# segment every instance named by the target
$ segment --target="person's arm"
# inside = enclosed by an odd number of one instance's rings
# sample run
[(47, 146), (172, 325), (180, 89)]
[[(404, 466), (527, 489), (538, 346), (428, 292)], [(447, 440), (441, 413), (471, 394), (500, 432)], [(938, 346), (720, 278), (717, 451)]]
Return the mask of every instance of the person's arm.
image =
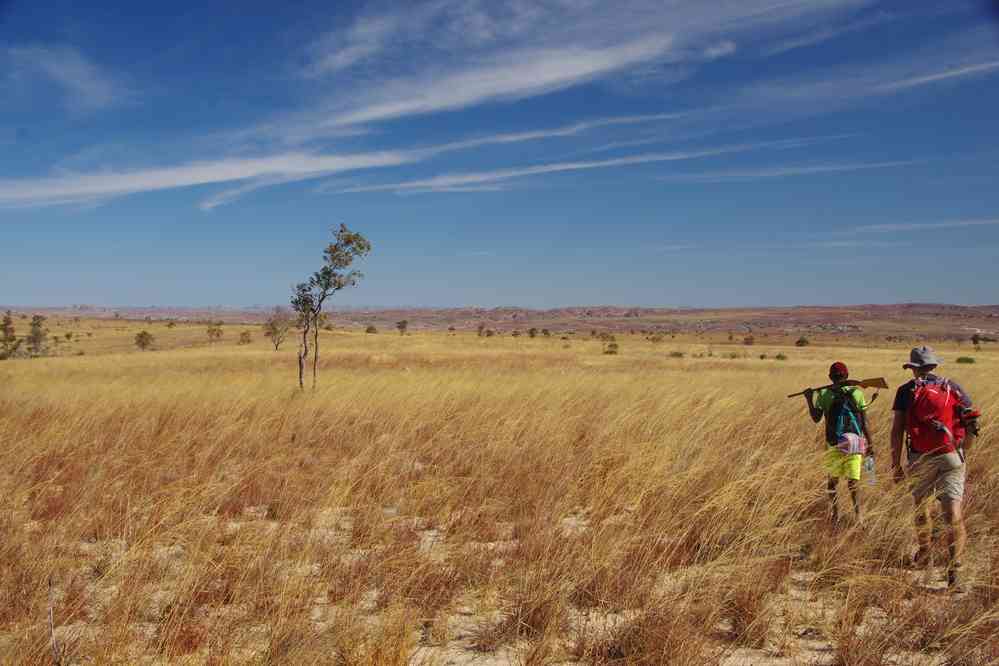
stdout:
[(893, 476), (896, 482), (902, 481), (905, 477), (904, 471), (902, 466), (901, 457), (905, 428), (905, 412), (896, 410), (894, 414), (893, 422), (891, 431), (892, 465)]
[(809, 388), (804, 391), (804, 397), (808, 406), (810, 415), (814, 423), (818, 423), (821, 421), (823, 414), (822, 410), (814, 405), (813, 400), (813, 390)]

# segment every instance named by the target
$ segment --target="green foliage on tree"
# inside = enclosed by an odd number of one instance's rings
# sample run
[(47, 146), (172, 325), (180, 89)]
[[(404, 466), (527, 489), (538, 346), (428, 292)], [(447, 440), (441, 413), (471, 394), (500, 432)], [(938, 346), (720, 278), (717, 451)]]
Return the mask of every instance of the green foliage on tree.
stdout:
[(7, 310), (4, 315), (0, 327), (0, 360), (5, 360), (14, 356), (23, 342), (17, 338), (12, 314), (10, 310)]
[(406, 335), (408, 331), (408, 320), (402, 320), (397, 322), (395, 326), (398, 331), (399, 331), (400, 335)]
[(297, 314), (302, 333), (298, 357), (299, 381), (300, 388), (304, 388), (304, 367), (310, 352), (308, 335), (312, 334), (313, 388), (316, 386), (319, 356), (319, 330), (324, 306), (327, 299), (340, 290), (354, 286), (364, 276), (357, 270), (348, 270), (355, 260), (365, 257), (371, 250), (371, 243), (359, 233), (351, 231), (342, 223), (334, 233), (334, 241), (324, 249), (324, 265), (306, 281), (294, 287), (291, 302), (292, 308)]
[(145, 330), (143, 330), (136, 334), (134, 341), (137, 348), (142, 351), (148, 350), (154, 342), (154, 336)]
[(29, 333), (25, 340), (27, 349), (30, 355), (35, 356), (39, 356), (44, 355), (47, 351), (46, 343), (48, 339), (48, 331), (44, 326), (46, 319), (44, 316), (36, 314), (32, 316), (30, 324)]

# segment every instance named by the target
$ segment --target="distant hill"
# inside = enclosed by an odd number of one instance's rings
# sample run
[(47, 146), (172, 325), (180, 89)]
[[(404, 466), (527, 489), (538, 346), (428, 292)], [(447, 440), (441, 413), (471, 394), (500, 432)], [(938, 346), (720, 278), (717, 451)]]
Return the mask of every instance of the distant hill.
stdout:
[[(858, 337), (929, 337), (945, 339), (966, 339), (975, 333), (992, 336), (999, 334), (999, 305), (970, 306), (924, 303), (907, 303), (888, 305), (808, 306), (752, 308), (657, 308), (602, 305), (533, 309), (511, 306), (491, 308), (469, 307), (445, 308), (347, 308), (330, 310), (330, 322), (335, 327), (360, 329), (370, 325), (389, 331), (398, 320), (407, 319), (410, 331), (431, 330), (475, 330), (481, 325), (500, 333), (546, 328), (553, 332), (662, 332), (702, 334), (724, 332), (740, 335), (763, 333)], [(270, 310), (269, 306), (199, 308), (147, 306), (112, 308), (82, 305), (52, 308), (11, 307), (17, 313), (37, 312), (58, 317), (110, 318), (134, 320), (222, 321), (228, 323), (254, 323), (263, 321)]]

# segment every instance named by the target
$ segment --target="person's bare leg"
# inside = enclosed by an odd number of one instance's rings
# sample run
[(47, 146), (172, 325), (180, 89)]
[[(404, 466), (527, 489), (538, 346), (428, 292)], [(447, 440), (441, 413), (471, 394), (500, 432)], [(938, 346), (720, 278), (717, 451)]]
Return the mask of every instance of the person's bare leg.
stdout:
[(930, 506), (926, 501), (916, 507), (915, 523), (918, 548), (917, 552), (914, 558), (913, 564), (917, 566), (922, 566), (926, 564), (931, 551), (932, 529), (930, 517)]
[(962, 504), (961, 500), (942, 498), (941, 502), (944, 519), (948, 526), (947, 534), (949, 555), (948, 570), (948, 581), (953, 585), (956, 580), (955, 570), (959, 568), (962, 561), (967, 538), (966, 529), (964, 524)]
[(857, 522), (860, 523), (862, 518), (861, 512), (860, 495), (860, 487), (859, 482), (853, 479), (848, 479), (848, 484)]
[(827, 494), (829, 501), (829, 512), (830, 522), (834, 524), (838, 523), (838, 513), (837, 496), (838, 478), (834, 477), (829, 477), (827, 483)]

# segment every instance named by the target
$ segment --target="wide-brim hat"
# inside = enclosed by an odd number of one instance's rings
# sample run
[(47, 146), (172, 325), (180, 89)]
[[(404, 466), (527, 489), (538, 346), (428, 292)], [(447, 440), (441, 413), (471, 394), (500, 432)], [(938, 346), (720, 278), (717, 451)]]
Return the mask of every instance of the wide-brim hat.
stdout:
[(902, 368), (909, 369), (917, 369), (932, 366), (936, 366), (940, 364), (940, 360), (932, 348), (925, 346), (914, 348), (910, 351), (910, 358), (909, 362), (903, 364)]

